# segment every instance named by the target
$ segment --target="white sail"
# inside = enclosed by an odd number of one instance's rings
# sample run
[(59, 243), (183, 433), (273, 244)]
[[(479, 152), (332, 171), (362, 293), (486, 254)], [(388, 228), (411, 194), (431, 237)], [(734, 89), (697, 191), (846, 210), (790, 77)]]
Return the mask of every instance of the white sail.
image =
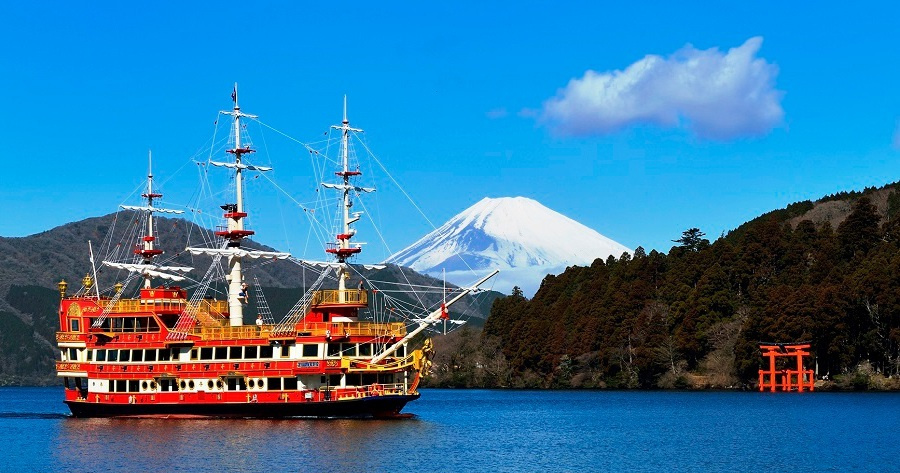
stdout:
[(377, 191), (375, 189), (349, 185), (347, 184), (321, 183), (321, 185), (326, 188), (341, 190), (353, 190), (359, 192), (364, 192), (368, 193)]
[(170, 266), (159, 266), (151, 264), (118, 263), (115, 262), (103, 261), (103, 265), (107, 266), (137, 272), (145, 270), (160, 271), (188, 272), (194, 269), (192, 267)]
[[(106, 266), (126, 270), (130, 272), (137, 273), (145, 275), (175, 281), (177, 282), (182, 281), (186, 278), (180, 275), (158, 271), (164, 267), (158, 267), (154, 265), (142, 264), (117, 263), (115, 262), (103, 261), (103, 265)], [(193, 268), (181, 267), (167, 267), (170, 268), (175, 268), (176, 271), (188, 271)]]
[(227, 163), (223, 162), (209, 161), (209, 164), (215, 166), (219, 167), (223, 167), (233, 169), (244, 169), (263, 172), (270, 171), (274, 168), (269, 167), (250, 165), (245, 164), (241, 163)]
[(248, 257), (256, 259), (261, 258), (286, 259), (290, 257), (290, 253), (282, 252), (275, 252), (251, 250), (247, 250), (240, 248), (187, 248), (187, 251), (194, 255), (219, 255), (231, 257), (233, 256), (242, 257)]
[(185, 212), (181, 210), (176, 210), (146, 206), (135, 206), (121, 205), (120, 207), (126, 210), (144, 211), (148, 211), (158, 213), (164, 213), (181, 214)]
[[(309, 266), (335, 269), (344, 267), (347, 263), (306, 260), (291, 258), (295, 263)], [(360, 266), (367, 270), (377, 269), (376, 270), (384, 269), (387, 265), (377, 264), (354, 264), (354, 266)]]

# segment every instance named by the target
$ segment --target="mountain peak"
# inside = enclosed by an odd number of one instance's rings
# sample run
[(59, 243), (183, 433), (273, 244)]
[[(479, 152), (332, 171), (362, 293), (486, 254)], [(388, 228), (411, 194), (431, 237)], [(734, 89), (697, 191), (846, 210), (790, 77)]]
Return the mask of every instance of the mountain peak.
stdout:
[(420, 272), (437, 276), (446, 270), (448, 279), (457, 284), (467, 284), (480, 271), (496, 268), (501, 270), (499, 291), (507, 291), (513, 286), (536, 289), (545, 275), (561, 271), (570, 265), (587, 265), (597, 258), (605, 258), (611, 255), (618, 256), (631, 250), (572, 219), (550, 209), (535, 200), (524, 197), (508, 197), (490, 198), (486, 197), (452, 218), (448, 222), (407, 248), (390, 257), (387, 261), (411, 267)]

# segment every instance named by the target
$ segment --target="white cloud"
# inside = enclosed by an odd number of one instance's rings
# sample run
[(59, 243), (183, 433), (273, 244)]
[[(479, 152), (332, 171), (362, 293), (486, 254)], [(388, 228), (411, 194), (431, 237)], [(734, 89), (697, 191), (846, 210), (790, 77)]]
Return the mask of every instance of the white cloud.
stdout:
[(782, 122), (784, 113), (780, 103), (783, 92), (774, 89), (774, 81), (778, 71), (777, 67), (756, 55), (763, 41), (762, 37), (752, 37), (740, 46), (723, 53), (716, 48), (700, 51), (688, 45), (666, 58), (655, 55), (649, 55), (629, 66), (624, 71), (598, 72), (589, 69), (582, 78), (575, 78), (553, 98), (544, 103), (540, 121), (558, 133), (565, 135), (589, 135), (610, 133), (635, 124), (653, 124), (664, 127), (685, 127), (703, 138), (722, 140), (742, 136), (764, 134)]

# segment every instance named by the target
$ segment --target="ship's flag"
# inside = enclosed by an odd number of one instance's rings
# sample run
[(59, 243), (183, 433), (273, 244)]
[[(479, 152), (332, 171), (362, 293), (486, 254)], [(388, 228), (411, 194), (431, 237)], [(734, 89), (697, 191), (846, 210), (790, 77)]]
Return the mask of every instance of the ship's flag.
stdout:
[(237, 93), (236, 86), (235, 86), (231, 95), (232, 100), (235, 101), (236, 101), (236, 95)]

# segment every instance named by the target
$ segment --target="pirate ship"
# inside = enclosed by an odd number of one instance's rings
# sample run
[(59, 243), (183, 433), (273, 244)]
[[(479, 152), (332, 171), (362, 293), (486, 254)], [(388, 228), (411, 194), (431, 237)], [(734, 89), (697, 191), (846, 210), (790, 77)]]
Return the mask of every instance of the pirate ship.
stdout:
[[(350, 127), (345, 104), (342, 124), (332, 127), (340, 136), (340, 156), (336, 182), (322, 183), (323, 188), (339, 193), (339, 228), (326, 250), (330, 261), (310, 261), (294, 258), (288, 253), (250, 249), (244, 241), (255, 232), (245, 227), (244, 174), (268, 172), (272, 168), (254, 165), (247, 158), (256, 150), (242, 142), (243, 121), (257, 118), (240, 110), (235, 84), (232, 110), (219, 112), (230, 117), (229, 160), (207, 162), (233, 174), (234, 200), (221, 206), (225, 225), (217, 229), (211, 245), (187, 247), (192, 255), (211, 258), (212, 263), (201, 280), (189, 288), (191, 267), (159, 261), (163, 255), (154, 218), (155, 214), (182, 212), (157, 206), (162, 194), (154, 189), (152, 166), (148, 175), (143, 205), (122, 207), (139, 215), (142, 228), (127, 260), (103, 259), (102, 264), (128, 276), (102, 291), (91, 249), (91, 272), (82, 279), (80, 288), (70, 295), (66, 281), (59, 282), (60, 295), (57, 372), (65, 387), (65, 402), (75, 417), (395, 417), (407, 403), (420, 397), (417, 386), (430, 367), (433, 352), (430, 338), (415, 350), (409, 347), (414, 336), (447, 318), (447, 308), (490, 278), (496, 271), (423, 314), (400, 321), (360, 316), (379, 308), (394, 312), (389, 302), (376, 303), (377, 291), (347, 285), (356, 266), (352, 261), (362, 250), (362, 245), (353, 243), (360, 213), (351, 211), (354, 197), (373, 191), (353, 182), (362, 174), (349, 164), (349, 135), (362, 130)], [(258, 320), (246, 324), (243, 314), (250, 298), (243, 264), (253, 260), (287, 260), (319, 270), (319, 276), (289, 312), (276, 322), (263, 297), (256, 297)], [(224, 276), (224, 297), (209, 294), (216, 267)], [(330, 277), (336, 287), (328, 288), (323, 284)], [(125, 296), (131, 284), (133, 296)]]

